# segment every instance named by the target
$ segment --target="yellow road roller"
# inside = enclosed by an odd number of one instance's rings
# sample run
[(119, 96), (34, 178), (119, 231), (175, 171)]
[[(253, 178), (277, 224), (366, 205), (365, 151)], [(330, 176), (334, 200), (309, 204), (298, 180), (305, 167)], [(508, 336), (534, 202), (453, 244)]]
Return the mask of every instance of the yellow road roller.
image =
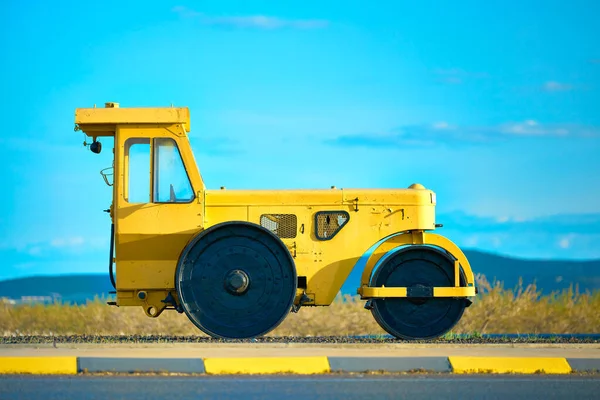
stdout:
[(112, 202), (106, 211), (111, 217), (109, 276), (115, 290), (115, 298), (109, 305), (142, 307), (148, 317), (158, 318), (164, 310), (175, 310), (186, 315), (197, 328), (211, 337), (229, 339), (253, 338), (264, 335), (276, 328), (291, 312), (298, 312), (300, 307), (330, 306), (355, 265), (364, 269), (357, 292), (380, 326), (396, 338), (408, 340), (427, 340), (442, 336), (457, 323), (476, 294), (475, 276), (462, 250), (449, 239), (433, 232), (440, 226), (435, 219), (436, 194), (418, 183), (399, 189), (352, 189), (331, 187), (313, 190), (252, 190), (206, 189), (189, 143), (190, 115), (188, 107), (120, 107), (118, 103), (105, 103), (103, 107), (75, 108), (75, 131), (84, 132), (84, 146), (96, 154), (102, 151), (102, 137), (108, 137), (114, 143), (112, 165), (100, 172), (106, 184), (112, 187)]

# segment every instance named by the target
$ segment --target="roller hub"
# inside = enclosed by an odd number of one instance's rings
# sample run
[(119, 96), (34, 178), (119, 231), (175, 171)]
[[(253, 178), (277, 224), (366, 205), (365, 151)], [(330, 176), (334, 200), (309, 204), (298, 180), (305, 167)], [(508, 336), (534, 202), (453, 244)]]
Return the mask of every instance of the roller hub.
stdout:
[[(467, 301), (461, 298), (439, 297), (429, 297), (419, 294), (420, 297), (392, 298), (373, 299), (371, 311), (376, 321), (382, 328), (395, 337), (408, 340), (431, 339), (441, 336), (446, 333), (455, 326), (462, 316)], [(423, 288), (454, 286), (454, 261), (444, 251), (428, 246), (408, 246), (390, 255), (375, 272), (371, 281), (371, 286), (400, 287), (407, 287), (407, 293), (427, 293)], [(466, 281), (461, 271), (461, 286)]]
[(226, 288), (230, 293), (235, 294), (242, 294), (246, 292), (248, 288), (249, 284), (249, 278), (247, 274), (241, 270), (237, 269), (231, 271), (228, 273), (224, 282)]

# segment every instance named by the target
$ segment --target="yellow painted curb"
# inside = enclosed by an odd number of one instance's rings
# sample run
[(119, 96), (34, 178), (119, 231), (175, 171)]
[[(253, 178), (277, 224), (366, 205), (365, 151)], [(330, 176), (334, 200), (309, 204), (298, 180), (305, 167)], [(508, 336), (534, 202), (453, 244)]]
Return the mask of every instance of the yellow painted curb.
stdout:
[(449, 361), (454, 373), (520, 373), (531, 374), (535, 373), (568, 374), (572, 371), (570, 366), (565, 358), (531, 357), (449, 357)]
[(0, 374), (22, 374), (26, 373), (33, 374), (77, 374), (77, 357), (0, 357)]
[(318, 356), (316, 357), (267, 357), (245, 358), (208, 358), (204, 359), (205, 370), (207, 374), (259, 374), (282, 373), (309, 374), (330, 373), (330, 365), (326, 356)]

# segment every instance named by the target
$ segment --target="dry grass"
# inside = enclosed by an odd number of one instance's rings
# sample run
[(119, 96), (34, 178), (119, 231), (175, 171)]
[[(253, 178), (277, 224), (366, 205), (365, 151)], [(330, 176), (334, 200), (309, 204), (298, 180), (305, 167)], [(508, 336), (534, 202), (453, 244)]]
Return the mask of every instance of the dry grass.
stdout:
[[(577, 288), (542, 296), (534, 285), (506, 289), (499, 283), (489, 284), (484, 277), (478, 277), (479, 294), (453, 332), (460, 333), (600, 333), (600, 290), (593, 293), (578, 293)], [(155, 319), (147, 318), (140, 308), (126, 307), (122, 308), (110, 307), (99, 299), (85, 305), (71, 306), (58, 304), (48, 305), (24, 305), (18, 306), (0, 305), (0, 335), (59, 335), (82, 334), (117, 335), (152, 334), (205, 336), (192, 325), (184, 314), (168, 311)], [(290, 314), (278, 328), (271, 332), (268, 336), (315, 336), (384, 334), (369, 312), (363, 308), (364, 303), (355, 296), (339, 296), (330, 307), (305, 307), (297, 314)]]

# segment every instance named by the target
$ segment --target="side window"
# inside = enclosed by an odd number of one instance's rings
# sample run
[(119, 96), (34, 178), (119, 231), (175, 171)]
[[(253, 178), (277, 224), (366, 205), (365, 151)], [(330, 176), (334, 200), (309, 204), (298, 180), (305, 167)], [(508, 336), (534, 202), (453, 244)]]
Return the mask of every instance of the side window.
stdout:
[(150, 140), (143, 138), (131, 138), (126, 141), (125, 146), (125, 153), (127, 173), (126, 175), (127, 183), (124, 187), (125, 200), (130, 203), (146, 203), (150, 202)]
[(182, 202), (186, 203), (194, 200), (194, 193), (188, 176), (182, 161), (180, 153), (174, 140), (169, 138), (156, 138), (154, 141), (154, 167), (153, 202)]
[(350, 215), (345, 211), (324, 211), (322, 212), (317, 212), (315, 218), (315, 234), (318, 240), (330, 240), (348, 223)]

